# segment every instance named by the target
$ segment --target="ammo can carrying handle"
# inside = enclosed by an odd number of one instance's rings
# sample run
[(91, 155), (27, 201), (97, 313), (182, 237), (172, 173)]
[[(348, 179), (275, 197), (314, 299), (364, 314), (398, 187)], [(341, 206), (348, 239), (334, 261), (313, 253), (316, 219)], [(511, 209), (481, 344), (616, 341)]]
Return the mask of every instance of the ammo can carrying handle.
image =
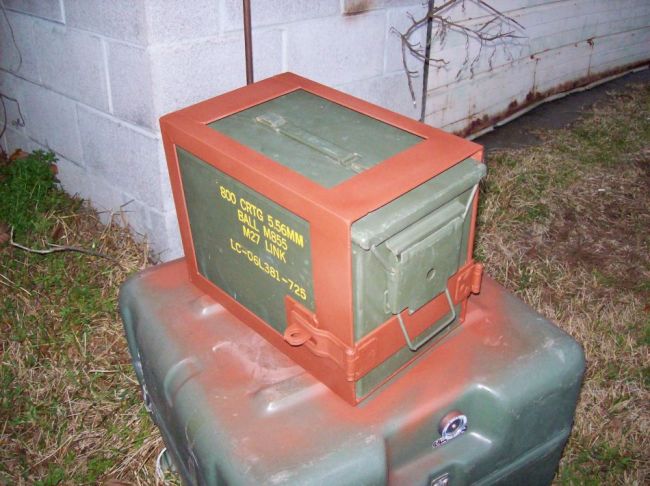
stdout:
[(451, 312), (451, 317), (441, 325), (436, 327), (431, 333), (422, 339), (419, 343), (415, 344), (411, 341), (400, 313), (397, 314), (398, 321), (409, 349), (414, 352), (416, 351), (454, 321), (457, 316), (455, 308), (448, 287), (445, 287), (445, 293)]
[(360, 158), (359, 154), (349, 151), (333, 143), (303, 129), (291, 123), (281, 116), (275, 113), (269, 112), (256, 117), (255, 121), (260, 124), (268, 127), (278, 133), (296, 141), (328, 157), (340, 165), (353, 171), (359, 173), (367, 168), (357, 162)]

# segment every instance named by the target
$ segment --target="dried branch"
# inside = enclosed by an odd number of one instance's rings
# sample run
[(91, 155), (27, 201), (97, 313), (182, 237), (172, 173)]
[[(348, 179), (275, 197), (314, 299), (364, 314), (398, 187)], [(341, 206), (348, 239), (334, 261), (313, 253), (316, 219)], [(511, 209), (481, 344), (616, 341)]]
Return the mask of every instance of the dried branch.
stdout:
[(2, 106), (3, 114), (3, 123), (2, 128), (0, 131), (0, 139), (4, 134), (8, 124), (8, 116), (6, 107), (5, 103), (5, 99), (11, 101), (15, 103), (18, 111), (19, 118), (10, 123), (15, 127), (25, 127), (25, 121), (21, 109), (19, 101), (16, 99), (0, 92), (0, 105)]
[[(464, 72), (469, 71), (473, 77), (475, 68), (487, 49), (491, 50), (487, 61), (491, 69), (497, 48), (524, 36), (517, 34), (524, 29), (517, 21), (493, 7), (483, 0), (447, 0), (437, 5), (435, 1), (430, 2), (427, 12), (423, 17), (416, 19), (409, 14), (411, 25), (403, 34), (392, 27), (391, 31), (400, 37), (402, 50), (402, 62), (407, 78), (409, 90), (414, 103), (416, 102), (413, 86), (413, 79), (417, 77), (418, 71), (409, 69), (407, 62), (409, 55), (429, 66), (440, 68), (446, 67), (451, 62), (443, 57), (434, 57), (427, 55), (425, 47), (419, 42), (413, 40), (415, 33), (421, 28), (426, 26), (430, 20), (435, 27), (430, 42), (437, 41), (442, 46), (451, 32), (463, 35), (465, 42), (465, 57), (456, 75), (457, 79)], [(471, 2), (489, 12), (488, 18), (477, 25), (468, 25), (452, 19), (449, 11), (459, 6), (464, 12), (466, 2)], [(479, 46), (476, 54), (471, 54), (471, 47), (473, 43)]]
[(76, 252), (107, 259), (121, 266), (120, 262), (116, 259), (106, 254), (93, 250), (75, 246), (59, 245), (48, 243), (49, 248), (45, 249), (37, 249), (28, 247), (14, 241), (14, 228), (11, 226), (9, 244), (12, 246), (27, 252), (43, 255), (59, 252), (69, 251)]

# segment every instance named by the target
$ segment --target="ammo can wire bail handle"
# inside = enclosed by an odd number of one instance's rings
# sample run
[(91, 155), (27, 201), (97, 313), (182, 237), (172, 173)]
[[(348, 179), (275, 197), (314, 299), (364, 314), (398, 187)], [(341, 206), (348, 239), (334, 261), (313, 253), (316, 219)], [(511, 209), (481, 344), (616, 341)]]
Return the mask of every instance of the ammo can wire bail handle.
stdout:
[[(400, 312), (397, 315), (398, 321), (406, 342), (409, 349), (414, 352), (421, 348), (425, 344), (438, 334), (455, 320), (457, 316), (456, 310), (447, 285), (445, 287), (445, 294), (451, 313), (451, 315), (445, 323), (435, 328), (430, 334), (425, 337), (417, 344), (412, 343)], [(479, 185), (475, 184), (471, 192), (461, 219), (463, 223), (474, 200)]]
[(411, 340), (409, 336), (402, 318), (401, 313), (397, 314), (398, 321), (408, 347), (411, 351), (415, 352), (454, 321), (456, 319), (457, 315), (448, 287), (446, 287), (444, 292), (451, 311), (451, 315), (445, 323), (434, 329), (431, 333), (421, 340), (418, 344), (414, 344)]

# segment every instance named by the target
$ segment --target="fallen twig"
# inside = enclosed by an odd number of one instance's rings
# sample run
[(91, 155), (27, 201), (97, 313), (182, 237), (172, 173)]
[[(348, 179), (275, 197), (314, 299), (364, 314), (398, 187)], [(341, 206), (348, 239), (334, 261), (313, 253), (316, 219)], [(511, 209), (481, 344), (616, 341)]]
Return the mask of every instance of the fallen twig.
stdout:
[(59, 252), (69, 251), (81, 253), (106, 259), (113, 262), (121, 267), (123, 267), (121, 263), (116, 259), (106, 254), (86, 248), (74, 246), (51, 244), (53, 243), (48, 243), (49, 248), (45, 249), (37, 249), (28, 247), (14, 241), (14, 228), (11, 226), (9, 244), (12, 246), (28, 252), (43, 255)]

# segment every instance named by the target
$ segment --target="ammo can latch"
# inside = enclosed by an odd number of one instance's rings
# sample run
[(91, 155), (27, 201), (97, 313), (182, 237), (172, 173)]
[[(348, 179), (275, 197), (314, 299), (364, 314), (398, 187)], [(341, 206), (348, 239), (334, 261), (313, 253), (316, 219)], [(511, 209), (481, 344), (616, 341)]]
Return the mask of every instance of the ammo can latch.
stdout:
[[(345, 371), (347, 381), (356, 381), (375, 367), (382, 361), (376, 349), (377, 343), (382, 341), (382, 334), (387, 333), (388, 327), (398, 323), (404, 335), (406, 344), (412, 351), (416, 351), (433, 336), (428, 336), (415, 345), (408, 336), (408, 332), (400, 314), (375, 330), (376, 331), (358, 341), (353, 348), (346, 345), (332, 333), (320, 328), (316, 315), (289, 296), (285, 296), (285, 303), (287, 322), (287, 326), (283, 336), (285, 341), (290, 345), (296, 347), (305, 346), (315, 355), (332, 360)], [(483, 265), (479, 263), (471, 263), (466, 265), (448, 280), (444, 295), (450, 304), (455, 304), (465, 299), (472, 293), (476, 294), (480, 292), (483, 269)], [(452, 305), (450, 305), (455, 320), (456, 315)], [(453, 293), (448, 290), (453, 289)]]

